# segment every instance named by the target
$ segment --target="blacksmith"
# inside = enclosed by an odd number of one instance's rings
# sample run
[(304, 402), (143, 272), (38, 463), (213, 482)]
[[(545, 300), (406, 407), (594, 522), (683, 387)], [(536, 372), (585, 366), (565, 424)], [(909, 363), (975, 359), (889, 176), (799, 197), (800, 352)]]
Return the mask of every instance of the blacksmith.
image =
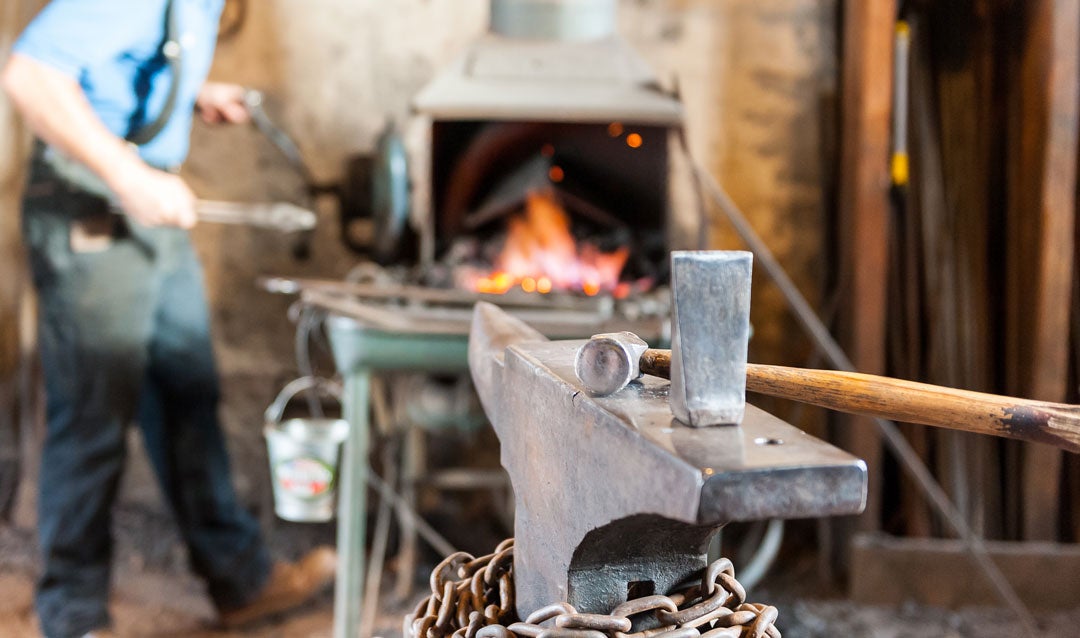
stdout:
[(207, 122), (244, 122), (247, 117), (240, 86), (207, 82), (223, 0), (52, 0), (21, 35), (0, 78), (8, 96), (39, 139), (23, 204), (23, 228), (40, 306), (39, 342), (47, 391), (47, 430), (41, 465), (38, 518), (43, 567), (34, 602), (46, 638), (109, 635), (110, 516), (125, 458), (125, 428), (134, 420), (140, 425), (149, 457), (188, 548), (193, 570), (203, 578), (223, 620), (235, 625), (302, 602), (333, 579), (333, 552), (320, 549), (296, 564), (273, 564), (255, 521), (239, 504), (231, 481), (228, 457), (217, 415), (218, 390), (201, 270), (186, 231), (195, 224), (195, 196), (176, 171), (187, 154), (192, 116), (197, 110)]

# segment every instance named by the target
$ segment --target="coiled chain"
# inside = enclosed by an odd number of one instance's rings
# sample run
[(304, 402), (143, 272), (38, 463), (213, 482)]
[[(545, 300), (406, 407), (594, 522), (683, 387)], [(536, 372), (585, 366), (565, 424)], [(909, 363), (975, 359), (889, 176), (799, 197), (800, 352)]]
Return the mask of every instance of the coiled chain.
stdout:
[[(521, 623), (514, 610), (513, 561), (513, 538), (499, 544), (494, 553), (477, 558), (465, 552), (451, 554), (435, 568), (430, 577), (431, 595), (423, 600), (404, 621), (403, 633), (406, 638), (693, 638), (782, 638), (774, 624), (778, 615), (777, 607), (745, 602), (745, 591), (735, 578), (732, 562), (724, 557), (715, 561), (703, 571), (700, 583), (691, 583), (668, 595), (654, 595), (633, 599), (619, 605), (607, 615), (580, 613), (567, 603), (557, 603), (537, 610)], [(644, 619), (650, 613), (661, 626), (630, 634), (634, 620)]]

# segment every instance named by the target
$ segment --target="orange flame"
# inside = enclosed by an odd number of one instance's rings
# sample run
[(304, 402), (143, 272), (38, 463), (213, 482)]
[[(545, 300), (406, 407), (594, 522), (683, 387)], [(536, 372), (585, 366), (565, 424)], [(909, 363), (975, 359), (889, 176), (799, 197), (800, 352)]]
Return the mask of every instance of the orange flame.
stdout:
[(507, 238), (491, 272), (477, 277), (468, 286), (481, 293), (503, 294), (519, 285), (525, 292), (580, 291), (592, 297), (604, 291), (627, 294), (626, 286), (620, 286), (619, 277), (629, 255), (629, 249), (623, 246), (611, 253), (605, 253), (592, 244), (576, 245), (570, 231), (570, 219), (551, 194), (529, 192), (525, 213), (509, 219)]

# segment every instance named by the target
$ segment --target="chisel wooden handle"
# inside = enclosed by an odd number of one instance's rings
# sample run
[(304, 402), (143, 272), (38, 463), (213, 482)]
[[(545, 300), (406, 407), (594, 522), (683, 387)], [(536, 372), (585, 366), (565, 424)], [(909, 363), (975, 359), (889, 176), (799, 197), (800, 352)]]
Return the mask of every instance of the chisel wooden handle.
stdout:
[[(867, 374), (755, 364), (748, 364), (746, 386), (749, 391), (792, 400), (842, 412), (1049, 444), (1073, 452), (1080, 452), (1080, 406), (1029, 400), (957, 389)], [(670, 350), (649, 350), (640, 358), (641, 372), (670, 379)]]

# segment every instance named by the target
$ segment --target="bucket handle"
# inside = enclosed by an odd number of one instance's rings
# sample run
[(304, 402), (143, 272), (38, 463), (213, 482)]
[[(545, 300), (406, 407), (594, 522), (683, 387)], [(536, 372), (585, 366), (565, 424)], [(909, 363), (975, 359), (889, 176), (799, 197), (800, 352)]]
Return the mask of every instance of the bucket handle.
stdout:
[(267, 423), (279, 423), (289, 401), (299, 393), (313, 388), (335, 399), (340, 403), (342, 399), (343, 391), (341, 383), (335, 380), (311, 376), (305, 376), (296, 379), (287, 384), (280, 392), (264, 413), (264, 417)]

